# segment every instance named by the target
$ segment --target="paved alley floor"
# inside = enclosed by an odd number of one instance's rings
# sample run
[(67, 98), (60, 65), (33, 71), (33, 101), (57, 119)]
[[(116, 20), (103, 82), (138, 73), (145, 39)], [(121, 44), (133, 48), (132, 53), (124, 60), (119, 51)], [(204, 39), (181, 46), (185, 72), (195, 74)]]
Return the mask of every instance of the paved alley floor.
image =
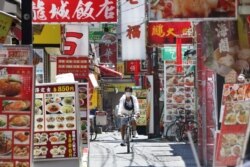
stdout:
[(147, 139), (147, 136), (140, 135), (131, 143), (131, 147), (132, 151), (128, 155), (126, 147), (120, 147), (121, 138), (119, 132), (111, 132), (107, 133), (103, 132), (102, 134), (98, 134), (97, 140), (90, 143), (89, 163), (88, 167), (196, 167), (191, 148), (189, 144), (181, 143), (174, 143), (166, 142), (166, 140), (160, 139)]

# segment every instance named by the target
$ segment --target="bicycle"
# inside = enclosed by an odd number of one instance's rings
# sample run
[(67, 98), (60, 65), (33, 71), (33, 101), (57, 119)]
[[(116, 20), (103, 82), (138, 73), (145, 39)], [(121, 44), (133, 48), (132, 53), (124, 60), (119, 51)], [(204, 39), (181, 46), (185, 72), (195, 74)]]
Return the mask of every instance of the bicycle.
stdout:
[(131, 124), (132, 118), (135, 116), (131, 115), (123, 115), (122, 118), (126, 118), (128, 119), (127, 124), (125, 128), (125, 133), (124, 137), (127, 147), (127, 153), (130, 153), (130, 143), (132, 140), (132, 126)]
[[(194, 119), (192, 115), (190, 110), (186, 110), (183, 108), (176, 108), (178, 114), (179, 112), (179, 116), (177, 116), (175, 120), (169, 125), (166, 131), (166, 138), (170, 141), (176, 141), (178, 142), (183, 141), (187, 141), (188, 139), (187, 132), (190, 131), (194, 143), (198, 142), (197, 141), (198, 133), (198, 124)], [(183, 112), (185, 115), (184, 117), (182, 114)]]

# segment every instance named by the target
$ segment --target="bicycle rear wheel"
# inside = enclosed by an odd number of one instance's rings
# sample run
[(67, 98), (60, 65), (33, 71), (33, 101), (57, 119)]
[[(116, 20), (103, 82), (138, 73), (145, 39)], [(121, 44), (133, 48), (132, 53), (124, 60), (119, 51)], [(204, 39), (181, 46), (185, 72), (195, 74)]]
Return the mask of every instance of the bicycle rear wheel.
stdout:
[(126, 139), (127, 149), (127, 153), (130, 153), (130, 141), (131, 135), (131, 131), (129, 127), (127, 127), (126, 130)]
[(181, 130), (179, 126), (175, 123), (171, 124), (170, 124), (166, 131), (166, 136), (167, 140), (172, 141), (180, 141), (182, 140), (181, 135)]
[(90, 140), (93, 141), (95, 140), (97, 136), (97, 132), (96, 128), (90, 128)]

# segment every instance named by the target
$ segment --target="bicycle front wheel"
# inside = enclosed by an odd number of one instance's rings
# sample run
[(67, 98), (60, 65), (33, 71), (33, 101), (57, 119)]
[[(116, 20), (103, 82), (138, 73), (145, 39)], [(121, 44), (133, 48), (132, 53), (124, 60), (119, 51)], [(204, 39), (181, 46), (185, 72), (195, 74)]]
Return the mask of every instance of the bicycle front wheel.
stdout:
[(166, 131), (166, 136), (167, 140), (172, 141), (179, 141), (183, 140), (181, 138), (181, 130), (179, 126), (175, 123), (171, 124), (170, 124)]
[(131, 135), (131, 131), (129, 127), (127, 127), (126, 130), (126, 139), (127, 149), (127, 153), (130, 153), (130, 141)]

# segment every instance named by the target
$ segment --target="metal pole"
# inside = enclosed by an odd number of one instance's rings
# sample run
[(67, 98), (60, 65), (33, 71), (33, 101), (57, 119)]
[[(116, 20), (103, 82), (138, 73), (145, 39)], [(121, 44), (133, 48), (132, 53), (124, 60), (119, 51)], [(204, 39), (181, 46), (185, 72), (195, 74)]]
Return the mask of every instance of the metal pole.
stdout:
[(32, 0), (22, 0), (21, 4), (22, 10), (22, 19), (21, 17), (22, 21), (21, 25), (22, 27), (22, 44), (32, 44), (32, 34), (33, 36), (32, 29)]
[(154, 71), (153, 76), (154, 84), (153, 88), (154, 92), (154, 137), (160, 137), (160, 109), (159, 105), (160, 89), (160, 84), (158, 68), (159, 68), (158, 61), (158, 48), (154, 48), (153, 51), (153, 73)]

